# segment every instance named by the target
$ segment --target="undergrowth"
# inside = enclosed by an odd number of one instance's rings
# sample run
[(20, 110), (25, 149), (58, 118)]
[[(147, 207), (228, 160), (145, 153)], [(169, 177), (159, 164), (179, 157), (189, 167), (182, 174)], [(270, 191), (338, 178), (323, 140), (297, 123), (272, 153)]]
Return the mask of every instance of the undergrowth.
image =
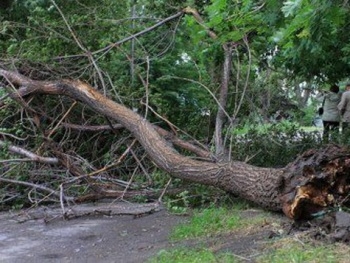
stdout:
[(232, 132), (231, 139), (232, 159), (246, 161), (254, 165), (264, 167), (283, 167), (295, 159), (297, 155), (311, 148), (320, 148), (323, 144), (321, 134), (319, 130), (306, 131), (300, 127), (300, 125), (296, 123), (287, 121), (282, 121), (282, 122), (264, 125), (253, 125), (251, 124), (240, 127), (236, 127)]

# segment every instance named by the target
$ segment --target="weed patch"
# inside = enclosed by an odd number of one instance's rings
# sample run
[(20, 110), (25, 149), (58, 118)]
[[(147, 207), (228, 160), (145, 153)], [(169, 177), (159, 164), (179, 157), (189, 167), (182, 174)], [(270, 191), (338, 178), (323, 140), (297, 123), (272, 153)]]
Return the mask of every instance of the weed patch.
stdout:
[(215, 255), (214, 253), (207, 249), (202, 248), (200, 249), (191, 249), (181, 248), (179, 249), (175, 249), (171, 251), (162, 250), (158, 254), (156, 258), (152, 259), (149, 263), (176, 263), (183, 262), (190, 263), (188, 262), (195, 263), (220, 263), (220, 262), (224, 263), (228, 262), (233, 263), (239, 262), (234, 256), (229, 254), (225, 253), (219, 255)]
[(201, 210), (195, 210), (191, 219), (188, 224), (183, 224), (177, 227), (172, 233), (172, 239), (176, 240), (183, 239), (187, 239), (203, 237), (208, 237), (216, 235), (222, 233), (227, 233), (231, 231), (236, 230), (239, 228), (246, 227), (250, 224), (255, 224), (259, 221), (264, 220), (261, 218), (253, 218), (249, 220), (241, 216), (240, 210), (236, 209), (230, 209), (223, 207), (216, 208), (212, 207)]

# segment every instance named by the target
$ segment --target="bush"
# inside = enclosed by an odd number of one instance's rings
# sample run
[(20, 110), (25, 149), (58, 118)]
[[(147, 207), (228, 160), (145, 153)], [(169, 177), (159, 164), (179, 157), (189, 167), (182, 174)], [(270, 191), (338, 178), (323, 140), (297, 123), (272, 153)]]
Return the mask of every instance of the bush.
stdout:
[(246, 161), (253, 165), (267, 167), (283, 167), (287, 164), (295, 159), (297, 155), (311, 148), (319, 148), (322, 144), (322, 139), (319, 131), (315, 131), (307, 132), (301, 129), (299, 125), (295, 123), (287, 121), (284, 121), (274, 124), (254, 126), (248, 125), (233, 131), (231, 142), (232, 150), (232, 159), (237, 160)]

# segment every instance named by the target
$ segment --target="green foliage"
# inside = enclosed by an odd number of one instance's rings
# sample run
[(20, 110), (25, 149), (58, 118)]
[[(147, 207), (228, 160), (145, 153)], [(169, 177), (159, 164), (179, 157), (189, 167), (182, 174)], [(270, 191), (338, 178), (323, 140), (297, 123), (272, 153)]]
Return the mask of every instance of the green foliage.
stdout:
[(348, 56), (347, 51), (349, 40), (347, 32), (349, 28), (347, 21), (347, 15), (349, 10), (349, 6), (341, 1), (318, 1), (294, 0), (292, 1), (285, 1), (282, 10), (285, 16), (285, 25), (275, 34), (274, 39), (281, 49), (275, 61), (279, 61), (289, 69), (293, 70), (294, 74), (302, 76), (306, 79), (311, 79), (318, 77), (319, 79), (334, 83), (343, 78), (348, 76), (350, 71), (350, 65), (343, 59)]
[[(21, 1), (13, 6), (11, 10), (5, 18), (3, 29), (0, 34), (0, 44), (4, 43), (4, 50), (7, 56), (15, 57), (33, 62), (49, 63), (58, 67), (62, 64), (66, 64), (64, 56), (75, 55), (85, 53), (78, 45), (77, 41), (79, 41), (82, 47), (91, 51), (96, 50), (118, 40), (119, 36), (128, 33), (122, 22), (114, 24), (111, 18), (120, 16), (120, 14), (126, 14), (127, 5), (106, 0), (101, 2), (96, 7), (94, 1), (84, 1), (84, 5), (80, 5), (73, 1), (56, 1), (64, 16), (63, 18), (51, 1)], [(85, 55), (77, 56), (79, 62), (75, 61), (78, 65), (82, 66), (81, 62), (86, 61)], [(103, 58), (101, 58), (101, 64), (107, 61)], [(80, 78), (89, 78), (80, 74)], [(66, 19), (68, 25), (65, 24), (64, 19)], [(3, 36), (3, 43), (1, 40), (1, 36)]]
[(257, 7), (258, 9), (259, 3), (256, 1), (247, 0), (236, 2), (224, 0), (214, 0), (212, 4), (208, 6), (206, 10), (208, 14), (208, 26), (214, 29), (215, 32), (219, 32), (219, 38), (222, 44), (231, 41), (236, 42), (241, 40), (250, 33), (255, 32), (259, 26), (261, 29), (261, 23), (265, 22), (261, 18), (258, 12), (254, 12)]
[[(186, 190), (176, 195), (175, 200), (170, 200), (167, 202), (166, 203), (168, 208), (170, 212), (178, 214), (184, 214), (186, 213), (188, 208), (189, 208), (190, 203), (189, 198), (189, 192)], [(173, 203), (176, 202), (176, 204)]]
[[(9, 143), (5, 141), (4, 143), (5, 144), (1, 146), (0, 149), (0, 160), (7, 159), (10, 157), (10, 152), (8, 150)], [(0, 129), (0, 133), (2, 130), (4, 129)]]
[[(197, 126), (208, 126), (210, 120), (207, 115), (201, 114), (212, 104), (212, 100), (208, 96), (208, 92), (198, 84), (188, 81), (193, 78), (189, 76), (181, 76), (181, 72), (176, 72), (175, 66), (173, 69), (173, 74), (179, 74), (176, 76), (172, 76), (163, 74), (154, 82), (150, 99), (151, 107), (153, 104), (162, 116), (168, 116), (168, 119), (178, 127), (187, 127), (186, 131), (198, 138), (200, 138), (208, 134), (206, 130), (198, 130)], [(192, 125), (196, 123), (196, 126)]]
[(251, 164), (264, 167), (282, 167), (294, 160), (297, 155), (311, 148), (319, 148), (322, 144), (321, 139), (321, 135), (318, 131), (306, 132), (300, 128), (298, 124), (285, 121), (283, 122), (262, 126), (247, 125), (233, 131), (233, 136), (231, 141), (232, 145), (232, 155), (235, 160), (249, 161)]
[(281, 9), (282, 12), (284, 13), (285, 17), (290, 17), (288, 16), (296, 15), (300, 8), (302, 1), (298, 0), (294, 0), (290, 1), (284, 1), (283, 3), (283, 7)]
[(311, 125), (316, 117), (317, 117), (317, 114), (316, 109), (319, 108), (314, 105), (310, 105), (302, 109), (302, 113), (300, 117), (297, 119), (300, 126), (311, 126)]
[(163, 200), (166, 206), (172, 213), (181, 214), (187, 214), (191, 209), (196, 208), (204, 207), (217, 204), (218, 203), (228, 203), (228, 204), (232, 202), (231, 198), (224, 192), (222, 192), (217, 189), (213, 187), (199, 184), (189, 184), (188, 182), (177, 179), (172, 179), (172, 183), (170, 187), (177, 189), (183, 189), (180, 193), (174, 194), (166, 194)]

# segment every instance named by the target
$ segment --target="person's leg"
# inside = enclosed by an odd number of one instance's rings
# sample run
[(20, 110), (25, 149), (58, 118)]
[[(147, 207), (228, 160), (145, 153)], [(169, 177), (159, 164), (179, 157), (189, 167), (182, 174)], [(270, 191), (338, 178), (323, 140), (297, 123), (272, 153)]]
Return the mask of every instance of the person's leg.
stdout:
[(328, 142), (329, 140), (329, 134), (330, 126), (330, 122), (326, 121), (323, 121), (323, 135), (322, 137), (323, 141)]
[(332, 141), (339, 142), (339, 130), (340, 122), (329, 122), (329, 128), (330, 138)]
[(342, 139), (343, 143), (347, 143), (346, 144), (350, 143), (350, 123), (348, 122), (343, 122), (342, 125)]

